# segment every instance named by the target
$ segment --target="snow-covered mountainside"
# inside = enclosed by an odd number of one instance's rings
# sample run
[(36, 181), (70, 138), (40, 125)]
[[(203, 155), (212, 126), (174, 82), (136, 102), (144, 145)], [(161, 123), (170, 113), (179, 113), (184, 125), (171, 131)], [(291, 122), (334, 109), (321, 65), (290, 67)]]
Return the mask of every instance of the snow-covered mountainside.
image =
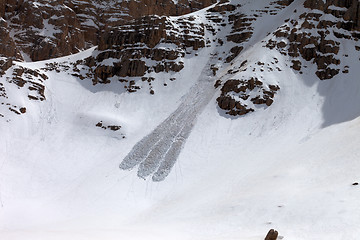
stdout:
[[(69, 41), (66, 50), (53, 55), (46, 53), (43, 61), (22, 61), (40, 59), (28, 54), (42, 44), (26, 40), (14, 24), (25, 10), (20, 8), (11, 12), (12, 1), (0, 1), (0, 6), (5, 6), (0, 31), (7, 32), (1, 40), (0, 79), (0, 239), (32, 239), (37, 240), (60, 239), (189, 239), (193, 240), (220, 239), (261, 240), (272, 227), (280, 232), (277, 239), (306, 240), (357, 240), (360, 235), (360, 213), (359, 162), (360, 98), (359, 64), (360, 60), (360, 1), (322, 0), (223, 0), (211, 5), (211, 1), (186, 1), (197, 6), (174, 13), (161, 7), (154, 12), (127, 18), (105, 27), (99, 19), (108, 20), (112, 13), (100, 14), (111, 2), (112, 10), (122, 16), (115, 6), (140, 6), (133, 1), (57, 1), (51, 4), (44, 1), (24, 1), (23, 5), (46, 8), (41, 32), (29, 25), (35, 35), (54, 34), (48, 43), (58, 50), (65, 40), (56, 38), (58, 28), (50, 29), (51, 19), (60, 18), (53, 11), (58, 8), (68, 12), (63, 19), (73, 17), (79, 24), (77, 37), (69, 32), (68, 36), (79, 40)], [(83, 26), (91, 21), (102, 28), (92, 29)], [(167, 1), (175, 9), (185, 1)], [(92, 18), (87, 12), (94, 7), (101, 10), (93, 11)], [(95, 34), (96, 40), (90, 41), (90, 34)]]

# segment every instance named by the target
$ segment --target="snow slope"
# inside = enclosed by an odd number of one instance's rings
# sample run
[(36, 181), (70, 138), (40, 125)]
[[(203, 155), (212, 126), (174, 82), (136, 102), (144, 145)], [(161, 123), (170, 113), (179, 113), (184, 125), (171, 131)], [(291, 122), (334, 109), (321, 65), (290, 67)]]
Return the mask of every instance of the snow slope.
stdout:
[[(354, 54), (349, 62), (351, 70), (345, 77), (341, 74), (329, 81), (319, 81), (311, 70), (301, 75), (290, 68), (291, 60), (276, 51), (264, 48), (261, 41), (269, 38), (266, 30), (272, 31), (270, 20), (287, 18), (292, 12), (291, 8), (274, 16), (262, 17), (255, 23), (259, 32), (255, 33), (233, 64), (238, 65), (247, 59), (249, 67), (259, 61), (268, 62), (278, 59), (277, 65), (282, 71), (263, 72), (259, 70), (242, 72), (246, 77), (256, 76), (270, 83), (278, 83), (281, 88), (272, 106), (241, 117), (228, 117), (217, 107), (216, 98), (218, 91), (212, 85), (219, 78), (231, 78), (235, 75), (226, 75), (230, 65), (224, 65), (215, 78), (204, 78), (204, 72), (210, 69), (209, 56), (216, 48), (211, 47), (200, 50), (197, 58), (184, 59), (185, 70), (174, 74), (178, 81), (168, 82), (168, 88), (159, 87), (164, 83), (159, 80), (155, 96), (142, 91), (130, 95), (113, 84), (92, 86), (91, 81), (80, 80), (66, 72), (48, 72), (49, 80), (45, 82), (47, 101), (27, 106), (29, 114), (0, 124), (0, 237), (7, 240), (20, 239), (38, 240), (67, 239), (191, 239), (198, 240), (219, 239), (261, 240), (271, 227), (281, 232), (279, 239), (304, 240), (356, 240), (360, 234), (360, 206), (357, 201), (360, 197), (360, 188), (352, 183), (360, 181), (359, 170), (360, 166), (359, 157), (360, 130), (359, 107), (354, 104), (360, 100), (357, 61), (360, 56)], [(185, 141), (181, 142), (179, 156), (172, 170), (163, 182), (153, 182), (151, 178), (140, 179), (135, 171), (119, 170), (119, 165), (135, 148), (143, 149), (141, 142), (144, 137), (155, 135), (157, 131), (163, 136), (178, 136), (179, 131)], [(73, 62), (91, 55), (94, 48), (81, 53), (49, 62)], [(115, 132), (95, 127), (99, 121), (121, 126), (120, 130)], [(36, 70), (44, 67), (46, 62), (16, 63)], [(264, 1), (246, 5), (244, 0), (244, 9), (261, 7)], [(137, 174), (146, 178), (148, 168), (140, 166)], [(166, 122), (176, 118), (174, 128)], [(161, 79), (167, 80), (170, 74), (164, 73)], [(292, 8), (301, 8), (299, 0)], [(199, 94), (199, 89), (207, 94)]]

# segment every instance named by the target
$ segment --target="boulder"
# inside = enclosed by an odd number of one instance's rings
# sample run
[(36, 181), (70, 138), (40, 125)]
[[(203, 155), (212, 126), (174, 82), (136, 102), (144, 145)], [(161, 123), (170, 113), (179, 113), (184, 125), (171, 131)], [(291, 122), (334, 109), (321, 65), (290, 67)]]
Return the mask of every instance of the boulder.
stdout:
[(278, 232), (276, 230), (272, 229), (270, 230), (269, 231), (267, 235), (266, 234), (265, 240), (276, 240), (278, 236)]

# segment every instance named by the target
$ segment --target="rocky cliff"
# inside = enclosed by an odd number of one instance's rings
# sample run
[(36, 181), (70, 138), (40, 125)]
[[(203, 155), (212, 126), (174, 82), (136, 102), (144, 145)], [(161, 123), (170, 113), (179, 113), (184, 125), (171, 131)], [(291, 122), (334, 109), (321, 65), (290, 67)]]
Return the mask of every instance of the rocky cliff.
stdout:
[(21, 60), (32, 61), (38, 61), (71, 54), (98, 44), (99, 38), (103, 33), (114, 27), (116, 27), (134, 19), (149, 15), (162, 15), (166, 16), (175, 15), (180, 15), (192, 12), (212, 4), (215, 0), (208, 0), (196, 1), (186, 0), (180, 1), (176, 4), (171, 1), (159, 1), (155, 0), (139, 1), (114, 1), (110, 0), (106, 1), (84, 0), (75, 1), (67, 0), (59, 0), (53, 1), (45, 0), (35, 1), (31, 0), (27, 1), (3, 0), (0, 3), (0, 14), (1, 18), (0, 29), (0, 42), (8, 44), (2, 44), (0, 48), (0, 56)]
[(125, 77), (144, 77), (148, 79), (149, 75), (153, 72), (157, 73), (162, 72), (178, 72), (183, 69), (184, 64), (181, 58), (184, 57), (187, 51), (194, 50), (205, 47), (205, 35), (204, 25), (197, 25), (193, 23), (194, 19), (192, 17), (184, 18), (174, 21), (165, 17), (147, 16), (126, 24), (125, 24), (105, 34), (101, 39), (98, 48), (98, 53), (94, 56), (86, 59), (86, 63), (90, 68), (94, 75), (93, 83), (106, 83), (112, 76)]

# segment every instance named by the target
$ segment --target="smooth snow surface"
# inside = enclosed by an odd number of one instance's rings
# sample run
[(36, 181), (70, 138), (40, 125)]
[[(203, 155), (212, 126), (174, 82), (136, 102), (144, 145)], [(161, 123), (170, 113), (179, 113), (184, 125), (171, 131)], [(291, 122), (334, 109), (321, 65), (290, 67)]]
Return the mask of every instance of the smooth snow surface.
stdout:
[[(175, 74), (164, 73), (154, 82), (155, 96), (143, 91), (129, 94), (115, 84), (93, 86), (91, 81), (80, 80), (64, 72), (47, 72), (46, 91), (47, 100), (27, 105), (27, 115), (0, 122), (0, 240), (111, 240), (115, 239), (228, 240), (262, 240), (269, 229), (274, 228), (280, 232), (280, 240), (358, 240), (360, 235), (360, 187), (351, 184), (360, 181), (360, 134), (359, 80), (360, 69), (354, 65), (359, 56), (353, 55), (350, 71), (346, 76), (340, 75), (328, 81), (319, 81), (312, 71), (300, 75), (290, 68), (291, 61), (279, 53), (262, 47), (261, 40), (265, 38), (273, 19), (285, 19), (292, 13), (292, 9), (270, 19), (260, 19), (255, 23), (263, 33), (255, 34), (234, 64), (240, 65), (246, 59), (249, 66), (257, 61), (270, 62), (275, 58), (279, 60), (277, 66), (283, 71), (263, 72), (243, 72), (244, 77), (258, 76), (264, 82), (279, 84), (281, 89), (271, 107), (258, 109), (253, 113), (237, 118), (228, 117), (217, 107), (216, 98), (220, 91), (212, 86), (218, 78), (226, 79), (227, 65), (214, 77), (204, 75), (211, 63), (212, 47), (201, 49), (197, 57), (184, 59), (185, 70)], [(94, 48), (72, 56), (52, 60), (47, 62), (74, 62), (92, 54)], [(118, 133), (95, 127), (99, 121), (122, 126)], [(36, 69), (42, 68), (46, 62), (16, 64)], [(168, 82), (167, 88), (161, 85), (171, 77), (176, 77), (176, 81)], [(15, 96), (13, 100), (20, 103), (24, 100)], [(119, 170), (119, 164), (124, 169), (137, 169), (129, 171)], [(257, 1), (259, 5), (270, 1)]]

